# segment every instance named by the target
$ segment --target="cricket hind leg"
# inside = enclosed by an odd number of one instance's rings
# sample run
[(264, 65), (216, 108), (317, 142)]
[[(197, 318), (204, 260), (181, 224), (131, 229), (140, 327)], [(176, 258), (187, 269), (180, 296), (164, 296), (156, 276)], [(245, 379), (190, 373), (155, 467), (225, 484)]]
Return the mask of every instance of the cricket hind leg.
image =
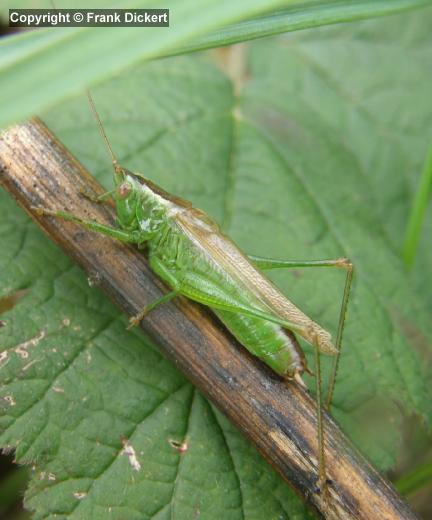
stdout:
[(322, 405), (322, 391), (321, 368), (320, 354), (317, 344), (314, 345), (315, 369), (316, 402), (317, 404), (317, 429), (318, 451), (318, 476), (316, 484), (316, 493), (327, 493), (327, 486), (330, 481), (327, 477), (324, 443), (323, 403)]
[[(337, 353), (333, 360), (327, 396), (325, 405), (325, 409), (330, 410), (341, 353), (342, 339), (353, 274), (353, 263), (347, 258), (343, 257), (336, 259), (312, 261), (285, 261), (270, 259), (262, 257), (251, 256), (249, 257), (256, 266), (263, 270), (287, 268), (316, 267), (338, 267), (346, 270), (346, 277), (340, 312), (336, 342)], [(322, 386), (320, 353), (316, 342), (314, 342), (316, 396), (317, 408), (317, 430), (318, 452), (318, 466), (317, 493), (327, 493), (329, 481), (327, 478), (324, 443), (323, 402), (322, 401)]]
[(222, 294), (218, 286), (211, 287), (209, 283), (206, 284), (206, 291), (199, 290), (196, 284), (190, 284), (182, 282), (180, 293), (190, 299), (198, 302), (211, 308), (218, 310), (242, 314), (278, 324), (287, 329), (300, 334), (306, 332), (306, 328), (293, 322), (283, 319), (257, 308), (242, 302), (232, 299), (228, 294)]
[[(196, 274), (187, 276), (182, 276), (181, 281), (165, 266), (163, 262), (156, 257), (150, 255), (150, 264), (155, 273), (169, 285), (173, 289), (173, 293), (168, 293), (168, 297), (172, 294), (179, 294), (205, 305), (211, 308), (253, 316), (269, 321), (278, 323), (292, 331), (298, 330), (298, 325), (287, 322), (253, 307), (232, 300), (229, 294), (224, 293), (216, 284), (211, 284), (208, 279), (202, 280), (200, 276)], [(318, 341), (314, 341), (315, 349), (317, 395), (318, 411), (317, 415), (318, 433), (318, 449), (319, 453), (318, 462), (318, 469), (317, 492), (325, 493), (328, 482), (326, 476), (324, 446), (324, 435), (322, 415), (321, 382), (320, 355), (318, 347)], [(294, 379), (304, 387), (300, 372), (294, 375)], [(155, 304), (163, 303), (162, 298), (155, 302)], [(198, 289), (203, 286), (207, 289), (205, 291)]]
[(278, 260), (262, 257), (249, 255), (249, 259), (260, 269), (265, 270), (291, 268), (316, 267), (334, 267), (346, 269), (346, 276), (344, 290), (340, 310), (337, 334), (335, 346), (337, 350), (337, 353), (333, 360), (327, 395), (325, 404), (325, 408), (330, 411), (341, 353), (343, 332), (344, 330), (346, 314), (350, 295), (354, 268), (352, 263), (347, 257), (341, 257), (337, 259), (320, 260), (312, 261), (292, 261)]

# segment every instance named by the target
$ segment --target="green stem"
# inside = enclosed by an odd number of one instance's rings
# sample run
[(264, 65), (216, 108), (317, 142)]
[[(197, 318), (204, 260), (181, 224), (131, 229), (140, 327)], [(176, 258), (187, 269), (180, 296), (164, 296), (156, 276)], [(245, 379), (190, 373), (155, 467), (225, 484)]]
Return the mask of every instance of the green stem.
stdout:
[(402, 252), (402, 256), (405, 263), (409, 269), (413, 266), (418, 248), (422, 228), (428, 203), (432, 189), (432, 146), (428, 152), (418, 188), (416, 193), (406, 229), (404, 242)]

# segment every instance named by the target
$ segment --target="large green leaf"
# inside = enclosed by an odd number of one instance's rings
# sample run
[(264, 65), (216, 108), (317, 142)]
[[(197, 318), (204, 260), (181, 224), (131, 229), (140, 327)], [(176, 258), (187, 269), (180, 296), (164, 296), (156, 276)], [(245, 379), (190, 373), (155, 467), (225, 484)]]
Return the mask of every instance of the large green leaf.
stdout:
[[(358, 267), (346, 330), (346, 341), (335, 398), (335, 416), (363, 451), (382, 468), (389, 468), (396, 458), (402, 414), (415, 412), (430, 422), (432, 415), (429, 376), (423, 368), (416, 337), (431, 338), (427, 286), (414, 288), (397, 252), (402, 239), (393, 231), (404, 226), (412, 192), (402, 189), (405, 164), (412, 164), (412, 187), (420, 170), (422, 150), (426, 153), (430, 110), (422, 84), (431, 84), (431, 67), (424, 67), (424, 49), (431, 44), (429, 32), (431, 10), (416, 15), (298, 35), (237, 48), (222, 56), (235, 75), (230, 79), (202, 57), (170, 59), (150, 64), (95, 89), (93, 94), (114, 149), (123, 164), (152, 178), (170, 191), (190, 199), (215, 217), (246, 251), (257, 254), (297, 259), (350, 256)], [(18, 460), (33, 463), (34, 473), (26, 503), (37, 510), (36, 518), (107, 518), (166, 518), (189, 519), (200, 513), (202, 518), (305, 518), (305, 508), (230, 425), (136, 332), (125, 332), (125, 320), (68, 260), (1, 194), (1, 295), (27, 287), (30, 293), (2, 317), (7, 325), (0, 329), (3, 445), (16, 447)], [(110, 162), (83, 95), (46, 114), (45, 120), (74, 153), (107, 187), (111, 184)], [(307, 312), (334, 333), (343, 282), (342, 272), (297, 272), (275, 273), (276, 282)], [(393, 162), (394, 132), (402, 134), (407, 123), (414, 138), (398, 145), (404, 161)], [(404, 211), (395, 211), (385, 187), (397, 189)], [(181, 455), (169, 442), (187, 439), (188, 450)], [(397, 85), (406, 78), (413, 78), (410, 91)], [(397, 56), (398, 67), (387, 64)]]

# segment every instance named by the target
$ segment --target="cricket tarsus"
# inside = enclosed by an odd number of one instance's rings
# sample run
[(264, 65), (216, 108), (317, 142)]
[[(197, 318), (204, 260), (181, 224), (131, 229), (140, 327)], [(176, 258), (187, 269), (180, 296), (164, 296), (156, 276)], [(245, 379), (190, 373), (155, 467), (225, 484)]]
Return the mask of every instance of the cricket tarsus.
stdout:
[[(100, 203), (110, 197), (116, 204), (119, 227), (115, 228), (62, 211), (34, 208), (40, 214), (61, 218), (125, 242), (148, 246), (149, 262), (153, 270), (172, 290), (146, 306), (130, 320), (128, 329), (135, 326), (153, 309), (177, 296), (182, 295), (212, 308), (230, 331), (251, 353), (261, 359), (278, 374), (305, 386), (301, 376), (304, 371), (309, 372), (305, 357), (293, 332), (297, 333), (314, 346), (317, 408), (318, 460), (317, 492), (326, 492), (327, 483), (325, 461), (321, 382), (320, 350), (335, 355), (326, 406), (330, 408), (339, 361), (346, 313), (353, 274), (352, 263), (344, 257), (334, 260), (306, 261), (283, 261), (254, 256), (247, 257), (220, 231), (218, 226), (204, 213), (193, 208), (190, 204), (165, 192), (143, 176), (132, 173), (120, 166), (110, 144), (92, 98), (88, 91), (90, 105), (111, 158), (114, 172), (115, 189), (90, 199)], [(330, 334), (303, 313), (262, 276), (256, 267), (262, 270), (307, 267), (344, 267), (347, 273), (339, 320), (336, 344), (332, 344)]]
[(129, 324), (127, 328), (128, 330), (136, 326), (138, 326), (140, 322), (144, 319), (147, 314), (160, 305), (169, 301), (175, 297), (179, 294), (176, 290), (171, 292), (167, 293), (162, 296), (151, 303), (145, 306), (137, 315), (133, 316), (129, 319)]

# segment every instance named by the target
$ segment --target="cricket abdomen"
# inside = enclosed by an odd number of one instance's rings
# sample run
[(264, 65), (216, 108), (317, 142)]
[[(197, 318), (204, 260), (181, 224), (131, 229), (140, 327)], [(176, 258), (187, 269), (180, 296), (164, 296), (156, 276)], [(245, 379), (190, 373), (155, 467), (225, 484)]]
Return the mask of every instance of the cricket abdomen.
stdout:
[(302, 352), (293, 333), (284, 330), (281, 326), (262, 319), (241, 314), (213, 309), (215, 313), (228, 329), (236, 338), (250, 353), (259, 358), (277, 373), (283, 377), (292, 378), (297, 374), (303, 373), (306, 368), (306, 361)]

